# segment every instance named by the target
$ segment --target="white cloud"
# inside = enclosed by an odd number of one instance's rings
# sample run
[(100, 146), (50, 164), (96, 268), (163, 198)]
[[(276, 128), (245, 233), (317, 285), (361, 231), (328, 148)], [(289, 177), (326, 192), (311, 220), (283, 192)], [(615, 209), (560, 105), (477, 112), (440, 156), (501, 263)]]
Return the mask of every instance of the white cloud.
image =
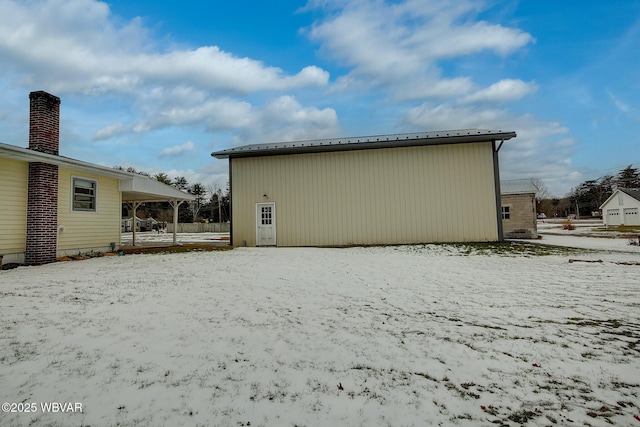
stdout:
[(195, 147), (194, 142), (189, 141), (184, 144), (171, 147), (163, 149), (160, 153), (160, 156), (175, 156), (188, 151), (193, 151)]
[(534, 41), (530, 34), (520, 30), (474, 20), (480, 9), (480, 2), (464, 1), (457, 2), (409, 0), (392, 4), (381, 1), (356, 1), (352, 2), (312, 1), (307, 5), (307, 9), (316, 7), (331, 10), (329, 18), (314, 25), (309, 32), (311, 39), (321, 42), (321, 49), (326, 55), (334, 58), (353, 69), (341, 83), (344, 88), (355, 82), (364, 87), (383, 87), (392, 93), (391, 97), (411, 99), (465, 94), (473, 88), (469, 77), (445, 78), (439, 66), (438, 61), (490, 51), (503, 56), (511, 53)]
[(309, 87), (322, 87), (328, 85), (329, 73), (314, 65), (305, 66), (298, 73), (290, 74), (277, 67), (265, 65), (261, 60), (237, 56), (216, 46), (204, 46), (191, 49), (175, 48), (168, 50), (154, 44), (149, 31), (138, 18), (126, 22), (111, 14), (108, 4), (95, 0), (35, 0), (27, 2), (12, 0), (0, 0), (0, 61), (16, 82), (29, 90), (36, 87), (63, 97), (70, 94), (107, 96), (114, 95), (135, 108), (132, 121), (109, 124), (94, 132), (94, 140), (103, 140), (135, 132), (140, 133), (172, 126), (200, 126), (211, 132), (246, 127), (252, 119), (253, 107), (244, 97), (267, 91), (297, 90)]
[(410, 110), (407, 115), (406, 121), (412, 125), (425, 129), (434, 130), (457, 129), (475, 128), (490, 129), (501, 129), (504, 125), (508, 124), (508, 113), (503, 110), (468, 108), (457, 108), (446, 104), (434, 105), (430, 103), (425, 103)]
[(619, 98), (619, 97), (613, 94), (612, 92), (608, 91), (608, 95), (612, 103), (613, 103), (617, 110), (625, 114), (628, 114), (632, 112), (632, 110), (630, 106)]
[(459, 107), (444, 104), (438, 105), (425, 103), (409, 111), (406, 118), (407, 123), (419, 129), (440, 130), (475, 128), (494, 130), (516, 131), (518, 137), (505, 142), (499, 153), (500, 161), (500, 173), (502, 179), (539, 178), (546, 184), (552, 194), (563, 196), (569, 187), (579, 184), (582, 174), (572, 164), (572, 157), (576, 149), (576, 141), (568, 135), (568, 129), (557, 122), (542, 121), (529, 114), (515, 115), (507, 110), (482, 108), (473, 106)]
[(176, 49), (162, 53), (147, 41), (147, 31), (138, 19), (117, 27), (107, 4), (93, 0), (39, 0), (28, 2), (1, 0), (0, 7), (0, 59), (22, 75), (25, 82), (37, 82), (57, 93), (100, 93), (111, 91), (133, 94), (143, 88), (161, 84), (174, 85), (188, 83), (202, 89), (222, 91), (232, 93), (250, 93), (261, 90), (288, 89), (307, 86), (327, 85), (329, 74), (315, 66), (304, 67), (298, 74), (288, 75), (279, 68), (268, 66), (257, 60), (238, 57), (215, 46), (205, 46), (194, 49)]
[(240, 58), (221, 50), (216, 46), (207, 46), (188, 51), (176, 51), (165, 54), (159, 54), (135, 56), (131, 72), (144, 76), (151, 81), (165, 81), (174, 83), (187, 81), (198, 87), (240, 93), (250, 93), (262, 90), (278, 90), (291, 89), (306, 86), (320, 86), (328, 84), (329, 75), (326, 71), (314, 66), (305, 67), (298, 74), (291, 76), (284, 75), (283, 71), (279, 68), (265, 66), (262, 62), (246, 58)]
[(504, 79), (476, 92), (462, 98), (459, 102), (464, 103), (484, 102), (499, 103), (504, 103), (518, 100), (529, 94), (533, 93), (538, 89), (537, 85), (533, 82), (528, 83), (518, 79)]
[(140, 96), (140, 108), (145, 115), (133, 125), (133, 132), (144, 132), (171, 126), (201, 126), (210, 131), (220, 131), (247, 126), (251, 121), (253, 107), (248, 102), (228, 97), (210, 97), (206, 91), (201, 91), (186, 87), (168, 88), (157, 88), (149, 93)]
[(97, 131), (94, 135), (93, 140), (102, 140), (111, 138), (122, 135), (126, 133), (130, 132), (130, 129), (121, 123), (110, 125)]
[(331, 108), (320, 109), (315, 107), (303, 107), (293, 96), (280, 96), (261, 109), (254, 111), (250, 125), (246, 126), (233, 140), (233, 145), (239, 145), (263, 142), (288, 141), (298, 140), (315, 139), (340, 135), (340, 130), (336, 111)]

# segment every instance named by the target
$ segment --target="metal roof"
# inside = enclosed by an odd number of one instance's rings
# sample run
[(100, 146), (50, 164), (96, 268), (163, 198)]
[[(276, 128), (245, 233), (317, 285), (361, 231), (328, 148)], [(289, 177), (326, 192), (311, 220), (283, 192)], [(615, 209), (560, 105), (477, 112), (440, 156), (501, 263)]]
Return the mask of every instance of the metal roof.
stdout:
[(516, 137), (516, 133), (511, 131), (472, 129), (464, 129), (462, 130), (454, 130), (366, 136), (320, 139), (312, 140), (245, 145), (211, 153), (212, 156), (221, 159), (237, 157), (253, 157), (275, 155), (339, 151), (417, 146), (479, 142), (498, 140), (506, 140)]
[(519, 179), (517, 180), (505, 180), (500, 182), (501, 193), (502, 195), (523, 194), (534, 194), (539, 191), (538, 187), (533, 183), (532, 179)]

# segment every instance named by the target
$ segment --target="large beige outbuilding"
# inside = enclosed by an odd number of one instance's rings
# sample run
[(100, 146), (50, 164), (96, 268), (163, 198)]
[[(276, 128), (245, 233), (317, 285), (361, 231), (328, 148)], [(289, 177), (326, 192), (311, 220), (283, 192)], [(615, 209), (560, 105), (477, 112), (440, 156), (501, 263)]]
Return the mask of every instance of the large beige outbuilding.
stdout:
[(248, 145), (211, 153), (215, 158), (228, 159), (231, 191), (231, 244), (237, 246), (329, 246), (439, 242), (474, 242), (502, 240), (498, 152), (503, 142), (516, 136), (515, 131), (461, 130)]

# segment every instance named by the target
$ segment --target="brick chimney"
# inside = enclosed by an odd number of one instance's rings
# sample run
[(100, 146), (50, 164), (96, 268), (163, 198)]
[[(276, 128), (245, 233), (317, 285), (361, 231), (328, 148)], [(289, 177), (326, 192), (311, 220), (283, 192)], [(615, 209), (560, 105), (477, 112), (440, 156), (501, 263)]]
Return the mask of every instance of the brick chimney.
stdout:
[[(56, 261), (58, 224), (57, 219), (58, 209), (58, 166), (41, 162), (29, 162), (26, 242), (25, 263), (29, 265), (39, 265)], [(42, 91), (30, 93), (29, 149), (55, 155), (59, 154), (59, 122), (60, 98)]]
[(58, 155), (59, 151), (60, 98), (43, 91), (38, 91), (29, 93), (30, 103), (29, 148), (33, 150)]

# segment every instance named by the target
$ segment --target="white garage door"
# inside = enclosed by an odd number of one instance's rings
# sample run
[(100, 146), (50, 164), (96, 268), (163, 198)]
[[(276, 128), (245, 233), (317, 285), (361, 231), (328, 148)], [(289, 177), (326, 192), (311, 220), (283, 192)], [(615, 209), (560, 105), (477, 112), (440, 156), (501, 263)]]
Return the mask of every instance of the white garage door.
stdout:
[(620, 212), (618, 209), (610, 209), (608, 210), (607, 211), (607, 217), (606, 221), (608, 226), (621, 225)]
[(624, 224), (627, 225), (640, 225), (640, 218), (639, 209), (637, 208), (626, 208), (628, 209), (624, 209)]

